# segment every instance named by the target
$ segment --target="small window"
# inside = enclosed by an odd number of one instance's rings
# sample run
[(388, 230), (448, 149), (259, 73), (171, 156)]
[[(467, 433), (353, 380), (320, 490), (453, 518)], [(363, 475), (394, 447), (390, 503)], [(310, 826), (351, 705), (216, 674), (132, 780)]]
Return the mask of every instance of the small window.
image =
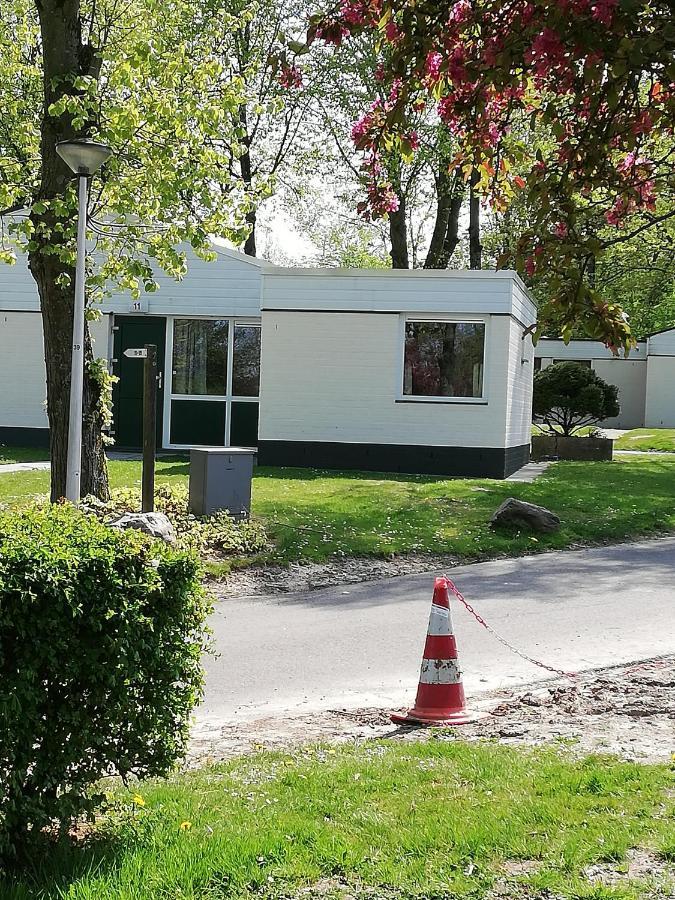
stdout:
[(483, 381), (485, 338), (485, 323), (438, 322), (428, 321), (407, 321), (405, 328), (403, 391), (404, 396), (420, 397), (481, 398), (483, 394)]
[(206, 396), (222, 396), (226, 394), (228, 333), (228, 320), (175, 319), (174, 323), (173, 346), (173, 373), (172, 390), (174, 394)]
[(591, 368), (593, 362), (589, 359), (554, 359), (552, 364), (557, 364), (571, 362), (575, 363), (583, 367)]
[(540, 357), (535, 357), (534, 362), (534, 371), (535, 373), (541, 371), (542, 365), (542, 358)]
[(232, 395), (239, 397), (255, 397), (259, 396), (261, 330), (261, 326), (245, 325), (235, 325), (234, 333), (232, 388)]

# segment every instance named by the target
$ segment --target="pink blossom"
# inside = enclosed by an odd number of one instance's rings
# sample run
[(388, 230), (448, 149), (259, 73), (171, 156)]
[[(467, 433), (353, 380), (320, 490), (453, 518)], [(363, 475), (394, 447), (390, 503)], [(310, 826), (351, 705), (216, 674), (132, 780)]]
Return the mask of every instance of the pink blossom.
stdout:
[(450, 12), (449, 21), (459, 24), (467, 20), (471, 13), (472, 9), (470, 0), (458, 0), (453, 6)]
[(351, 138), (355, 144), (359, 144), (368, 133), (371, 123), (369, 120), (367, 113), (359, 120), (352, 125), (351, 132)]
[(414, 130), (404, 137), (409, 145), (412, 151), (418, 151), (420, 144), (420, 140), (417, 131)]
[(366, 15), (362, 4), (356, 0), (342, 0), (341, 7), (341, 16), (344, 21), (352, 25), (363, 25), (366, 21)]
[(303, 81), (302, 72), (298, 66), (285, 64), (282, 67), (278, 77), (279, 83), (285, 88), (289, 89), (302, 87)]
[(526, 259), (525, 265), (525, 271), (528, 276), (533, 276), (536, 271), (536, 262), (535, 257), (531, 256)]
[(441, 53), (437, 51), (428, 52), (425, 62), (425, 71), (427, 76), (433, 80), (438, 80), (440, 76), (441, 66), (443, 61), (443, 57)]
[(605, 213), (605, 218), (608, 224), (618, 227), (620, 224), (626, 211), (625, 204), (621, 198), (617, 198), (613, 204), (612, 208)]
[(612, 24), (617, 3), (617, 0), (598, 0), (591, 6), (592, 16), (593, 19), (608, 27)]
[(403, 32), (394, 21), (390, 20), (385, 27), (385, 36), (390, 43), (397, 43), (403, 36)]
[(653, 122), (649, 113), (645, 110), (643, 110), (633, 124), (632, 129), (633, 134), (637, 135), (642, 133), (647, 134), (653, 129)]
[(554, 232), (555, 236), (561, 239), (567, 237), (568, 233), (568, 228), (567, 224), (563, 222), (560, 222), (555, 225)]

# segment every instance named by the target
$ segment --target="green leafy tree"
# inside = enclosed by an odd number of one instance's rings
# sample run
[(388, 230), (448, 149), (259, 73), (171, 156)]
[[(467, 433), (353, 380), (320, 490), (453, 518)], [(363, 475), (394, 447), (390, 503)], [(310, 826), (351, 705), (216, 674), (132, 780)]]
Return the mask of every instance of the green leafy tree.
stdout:
[(564, 362), (551, 365), (536, 373), (534, 378), (533, 409), (534, 417), (550, 432), (569, 436), (583, 427), (619, 415), (618, 388), (607, 383), (590, 368), (575, 362)]
[[(241, 23), (223, 0), (161, 2), (150, 0), (6, 0), (0, 10), (0, 213), (3, 217), (1, 254), (5, 262), (13, 261), (15, 244), (26, 253), (39, 292), (43, 322), (52, 469), (51, 495), (54, 500), (64, 495), (66, 462), (74, 285), (76, 186), (72, 174), (54, 150), (60, 140), (91, 137), (110, 143), (115, 153), (91, 189), (92, 235), (96, 242), (98, 268), (89, 272), (87, 292), (90, 309), (111, 284), (133, 293), (156, 289), (155, 272), (160, 268), (179, 279), (187, 268), (181, 244), (190, 244), (198, 254), (208, 257), (210, 233), (243, 243), (248, 231), (246, 217), (251, 205), (248, 188), (232, 170), (232, 155), (240, 152), (242, 131), (236, 125), (243, 98), (242, 82), (229, 71), (221, 54), (225, 36), (240, 30)], [(94, 363), (88, 332), (85, 349), (82, 491), (106, 498), (109, 488), (100, 430), (106, 414), (99, 368)]]

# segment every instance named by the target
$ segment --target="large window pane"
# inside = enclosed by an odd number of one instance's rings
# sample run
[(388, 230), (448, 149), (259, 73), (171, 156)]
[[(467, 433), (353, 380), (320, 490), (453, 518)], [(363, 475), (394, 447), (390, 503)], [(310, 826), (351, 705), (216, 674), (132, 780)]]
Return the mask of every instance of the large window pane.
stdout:
[(226, 385), (228, 330), (228, 320), (175, 319), (174, 323), (173, 358), (173, 374), (172, 389), (174, 394), (201, 395), (226, 395)]
[(234, 341), (232, 387), (232, 395), (243, 397), (257, 397), (259, 393), (260, 369), (260, 350), (261, 328), (256, 326), (242, 325), (236, 325), (234, 332)]
[(405, 336), (404, 377), (403, 394), (413, 396), (450, 397), (481, 397), (483, 393), (483, 370), (485, 326), (481, 323), (407, 322)]

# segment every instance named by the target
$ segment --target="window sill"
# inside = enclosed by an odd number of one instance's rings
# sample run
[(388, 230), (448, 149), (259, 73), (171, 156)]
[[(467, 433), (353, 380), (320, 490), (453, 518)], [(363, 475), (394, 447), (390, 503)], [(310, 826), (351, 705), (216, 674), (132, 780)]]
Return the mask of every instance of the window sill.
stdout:
[(488, 406), (488, 400), (484, 398), (456, 398), (434, 397), (406, 397), (396, 399), (394, 403), (404, 403), (423, 404), (427, 403), (436, 404), (467, 405), (479, 405)]

